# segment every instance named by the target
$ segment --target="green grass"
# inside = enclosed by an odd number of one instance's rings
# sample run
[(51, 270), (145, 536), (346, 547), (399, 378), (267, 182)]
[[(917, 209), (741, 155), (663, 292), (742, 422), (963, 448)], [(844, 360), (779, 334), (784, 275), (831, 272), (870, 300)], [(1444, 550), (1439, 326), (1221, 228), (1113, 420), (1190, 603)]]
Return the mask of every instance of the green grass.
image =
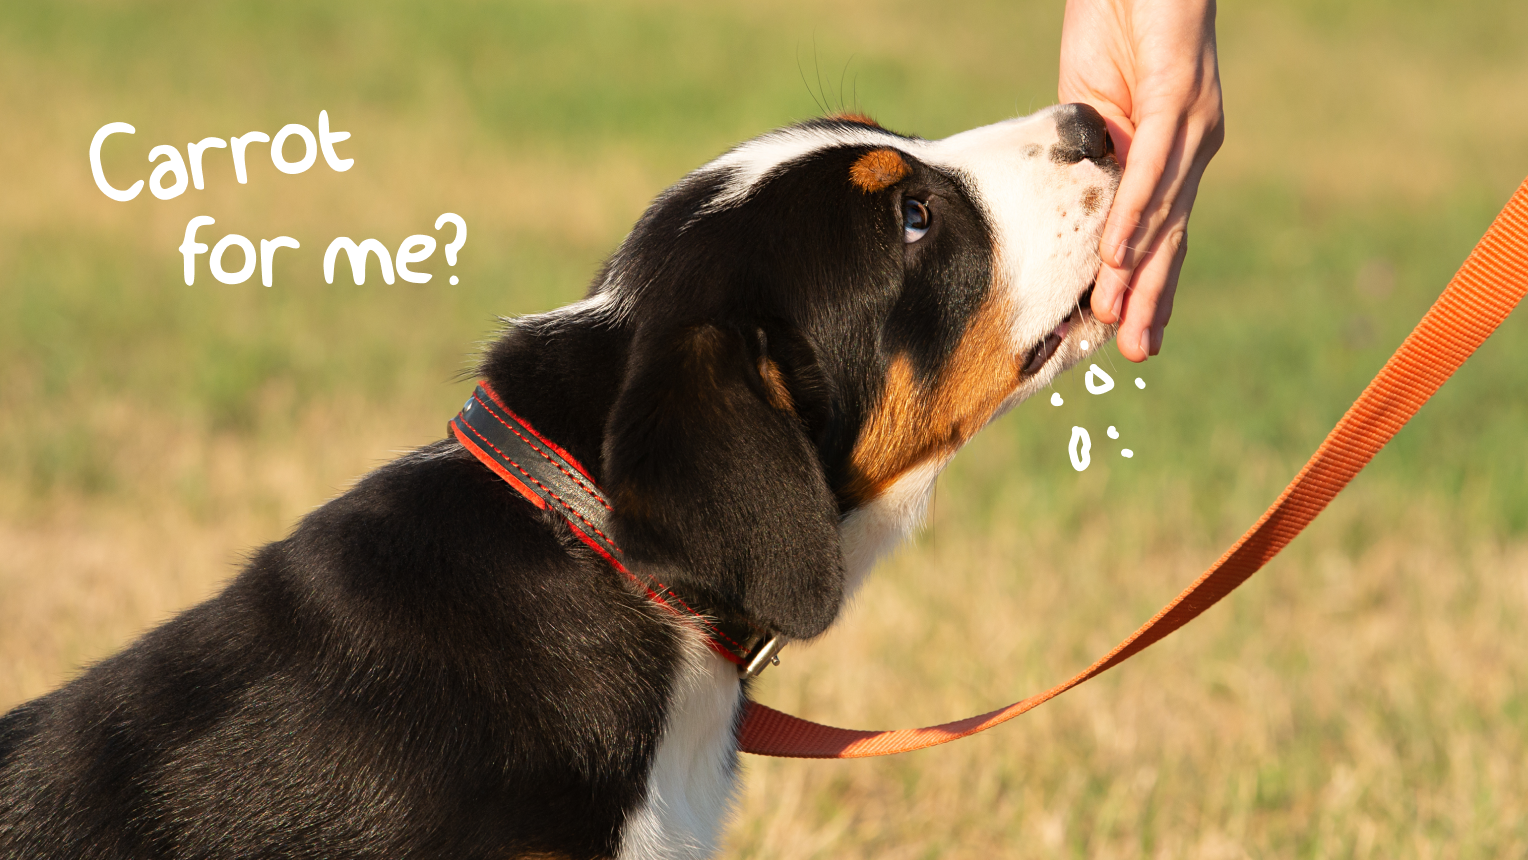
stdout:
[[(832, 107), (860, 107), (895, 129), (936, 137), (1052, 103), (1061, 3), (835, 3), (28, 3), (0, 8), (0, 435), (0, 631), (0, 707), (46, 689), (172, 609), (207, 592), (250, 544), (270, 538), (386, 452), (435, 438), (465, 389), (458, 376), (504, 316), (570, 302), (655, 192), (736, 141)], [(1035, 400), (995, 424), (956, 460), (939, 491), (933, 528), (873, 582), (843, 629), (771, 673), (763, 697), (828, 719), (902, 725), (948, 717), (1044, 686), (1088, 661), (1159, 606), (1266, 507), (1428, 306), (1528, 168), (1528, 4), (1294, 0), (1222, 6), (1220, 25), (1229, 136), (1201, 191), (1181, 290), (1163, 355), (1136, 369), (1111, 352), (1098, 360), (1119, 387), (1092, 398), (1075, 372), (1057, 383), (1065, 408)], [(1192, 628), (1139, 660), (988, 738), (893, 761), (846, 764), (755, 762), (732, 856), (1501, 856), (1522, 851), (1528, 658), (1515, 642), (1527, 617), (1528, 321), (1509, 320), (1283, 560)], [(94, 129), (111, 120), (139, 127), (106, 154), (113, 177), (148, 178), (148, 147), (314, 121), (322, 108), (354, 136), (340, 147), (356, 168), (285, 176), (258, 162), (244, 187), (214, 158), (205, 192), (115, 204), (93, 187), (85, 154)], [(471, 227), (452, 288), (437, 255), (429, 285), (323, 284), (318, 260), (333, 235), (375, 236), (390, 245), (456, 211)], [(203, 236), (298, 237), (275, 287), (180, 281), (179, 234), (195, 213), (219, 219)], [(1096, 465), (1079, 476), (1064, 454), (1073, 423), (1093, 430)], [(1100, 430), (1112, 423), (1137, 456), (1123, 461)], [(931, 597), (930, 575), (966, 597)]]
[[(22, 113), (62, 100), (66, 119), (40, 122), (9, 145), (15, 160), (71, 175), (66, 197), (38, 203), (51, 217), (9, 220), (0, 241), (6, 288), (0, 300), (0, 357), (13, 372), (7, 411), (34, 412), (39, 398), (108, 395), (197, 414), (213, 428), (254, 432), (260, 388), (281, 379), (300, 405), (349, 387), (385, 401), (403, 381), (447, 380), (467, 362), (467, 345), (491, 331), (493, 315), (535, 310), (571, 299), (652, 192), (738, 138), (851, 101), (896, 126), (935, 136), (1050, 102), (1053, 86), (1055, 4), (1015, 10), (976, 4), (945, 15), (921, 9), (800, 8), (774, 15), (702, 5), (486, 4), (225, 4), (213, 7), (60, 3), (17, 5), (0, 20), (0, 40), (11, 59), (9, 107)], [(1231, 139), (1204, 192), (1169, 353), (1147, 372), (1165, 374), (1134, 418), (1144, 443), (1134, 473), (1196, 481), (1239, 469), (1240, 446), (1292, 463), (1316, 441), (1436, 292), (1522, 171), (1524, 95), (1506, 85), (1481, 96), (1481, 81), (1524, 72), (1501, 33), (1528, 29), (1522, 11), (1507, 2), (1456, 14), (1413, 4), (1296, 4), (1272, 11), (1222, 13)], [(612, 199), (590, 230), (533, 215), (546, 201), (511, 188), (478, 197), (462, 289), (321, 285), (314, 249), (332, 235), (422, 231), (467, 179), (458, 171), (432, 179), (431, 161), (554, 161), (577, 182), (579, 164), (618, 156), (640, 175)], [(1478, 497), (1479, 514), (1514, 535), (1528, 525), (1528, 486), (1515, 445), (1523, 407), (1492, 393), (1521, 390), (1525, 364), (1515, 319), (1375, 466), (1407, 485)], [(360, 168), (347, 175), (283, 177), (257, 165), (252, 186), (235, 187), (220, 163), (209, 169), (212, 207), (194, 191), (175, 201), (108, 202), (80, 179), (84, 141), (104, 120), (128, 117), (141, 126), (134, 147), (311, 119), (321, 106), (346, 123)], [(253, 236), (292, 231), (291, 206), (307, 210), (305, 247), (276, 291), (181, 284), (169, 229), (206, 210)], [(1330, 146), (1309, 177), (1390, 146), (1435, 170), (1440, 159), (1461, 181), (1434, 189), (1301, 187), (1302, 158), (1313, 142)], [(1435, 71), (1442, 81), (1465, 79), (1473, 99), (1492, 98), (1499, 114), (1459, 127), (1460, 105), (1409, 104), (1424, 142), (1398, 140), (1381, 77), (1398, 69)], [(32, 483), (102, 489), (99, 468), (84, 465)], [(10, 471), (38, 462), (24, 426), (5, 435)], [(1324, 76), (1369, 53), (1391, 63), (1337, 84)], [(1330, 67), (1280, 67), (1278, 46), (1254, 38), (1267, 28), (1283, 38), (1287, 57), (1316, 56)], [(1356, 273), (1367, 264), (1392, 273), (1381, 295), (1355, 289)], [(1230, 436), (1225, 462), (1202, 463), (1210, 435)], [(64, 183), (35, 182), (26, 191), (52, 197)], [(146, 175), (124, 157), (113, 175)], [(1050, 482), (1072, 480), (1047, 458)], [(1240, 81), (1268, 100), (1241, 99)], [(414, 178), (403, 188), (389, 181), (405, 169)], [(451, 150), (411, 149), (446, 139)]]

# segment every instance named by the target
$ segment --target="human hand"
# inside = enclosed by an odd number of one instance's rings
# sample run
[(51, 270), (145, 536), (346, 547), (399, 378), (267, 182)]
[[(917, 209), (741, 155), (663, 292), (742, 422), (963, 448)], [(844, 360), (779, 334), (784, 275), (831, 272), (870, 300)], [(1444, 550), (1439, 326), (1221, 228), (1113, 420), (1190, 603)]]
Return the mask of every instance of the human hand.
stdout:
[(1092, 313), (1104, 323), (1120, 323), (1116, 340), (1121, 355), (1137, 363), (1160, 351), (1186, 249), (1187, 224), (1202, 174), (1225, 137), (1214, 27), (1216, 0), (1067, 0), (1061, 44), (1059, 95), (1061, 103), (1087, 102), (1105, 118), (1125, 170), (1099, 245), (1103, 264), (1092, 298)]

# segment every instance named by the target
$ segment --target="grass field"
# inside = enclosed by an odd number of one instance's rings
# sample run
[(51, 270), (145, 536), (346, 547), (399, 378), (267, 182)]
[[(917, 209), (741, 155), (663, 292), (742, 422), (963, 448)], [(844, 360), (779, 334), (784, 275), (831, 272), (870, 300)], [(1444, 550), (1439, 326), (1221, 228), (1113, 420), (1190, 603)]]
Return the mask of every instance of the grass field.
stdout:
[[(937, 137), (1052, 103), (1061, 3), (542, 3), (49, 3), (0, 6), (0, 556), (0, 710), (47, 691), (173, 612), (213, 592), (250, 551), (393, 453), (437, 438), (469, 386), (459, 376), (496, 319), (570, 302), (654, 193), (734, 141), (832, 107), (857, 106), (896, 129)], [(1528, 168), (1528, 11), (1520, 0), (1441, 4), (1404, 1), (1226, 3), (1219, 24), (1229, 132), (1194, 212), (1191, 253), (1163, 354), (1137, 370), (1109, 351), (1116, 392), (1093, 399), (1075, 373), (1058, 382), (1066, 407), (1034, 401), (987, 429), (942, 479), (930, 527), (876, 575), (839, 627), (817, 644), (791, 649), (760, 685), (760, 700), (837, 725), (904, 727), (966, 715), (1034, 692), (1085, 666), (1190, 581), (1272, 500), (1444, 284)], [(728, 857), (1503, 857), (1528, 855), (1528, 321), (1519, 314), (1504, 326), (1309, 532), (1225, 604), (1126, 666), (983, 737), (899, 758), (841, 763), (751, 760)], [(355, 168), (287, 176), (254, 158), (247, 186), (235, 184), (226, 155), (210, 156), (205, 191), (117, 204), (95, 190), (86, 156), (92, 134), (108, 121), (131, 121), (138, 134), (113, 139), (105, 164), (119, 186), (147, 176), (150, 147), (315, 121), (322, 109), (353, 136), (339, 147)], [(451, 210), (471, 226), (459, 263), (423, 284), (324, 284), (319, 261), (332, 236), (376, 237), (392, 247)], [(297, 237), (272, 287), (181, 281), (178, 243), (196, 214), (218, 218), (201, 236)], [(1095, 429), (1095, 466), (1078, 475), (1064, 454), (1071, 425), (1117, 425), (1134, 459), (1114, 458)]]

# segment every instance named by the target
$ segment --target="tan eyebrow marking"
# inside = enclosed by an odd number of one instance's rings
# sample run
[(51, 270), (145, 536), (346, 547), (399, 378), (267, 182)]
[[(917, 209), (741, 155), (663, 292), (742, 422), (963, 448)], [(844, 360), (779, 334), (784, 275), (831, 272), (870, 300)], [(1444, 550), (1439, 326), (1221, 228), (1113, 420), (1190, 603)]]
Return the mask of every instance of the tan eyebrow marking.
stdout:
[(865, 193), (879, 192), (901, 180), (912, 171), (900, 154), (891, 149), (876, 149), (866, 153), (854, 162), (850, 170), (850, 180)]

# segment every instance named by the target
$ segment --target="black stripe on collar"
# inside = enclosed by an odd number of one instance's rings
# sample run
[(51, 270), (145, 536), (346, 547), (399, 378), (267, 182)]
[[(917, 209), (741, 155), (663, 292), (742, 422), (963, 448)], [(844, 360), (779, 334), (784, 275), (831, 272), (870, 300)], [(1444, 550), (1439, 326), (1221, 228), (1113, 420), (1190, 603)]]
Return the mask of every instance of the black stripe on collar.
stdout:
[(742, 619), (727, 619), (686, 599), (650, 575), (636, 573), (627, 567), (624, 553), (611, 536), (611, 504), (584, 468), (567, 452), (537, 432), (532, 426), (506, 407), (485, 380), (478, 385), (457, 416), (448, 425), (453, 436), (480, 461), (539, 508), (553, 511), (565, 520), (576, 536), (645, 590), (648, 596), (660, 605), (700, 625), (711, 647), (739, 667), (746, 678), (756, 674), (772, 661), (785, 640)]

